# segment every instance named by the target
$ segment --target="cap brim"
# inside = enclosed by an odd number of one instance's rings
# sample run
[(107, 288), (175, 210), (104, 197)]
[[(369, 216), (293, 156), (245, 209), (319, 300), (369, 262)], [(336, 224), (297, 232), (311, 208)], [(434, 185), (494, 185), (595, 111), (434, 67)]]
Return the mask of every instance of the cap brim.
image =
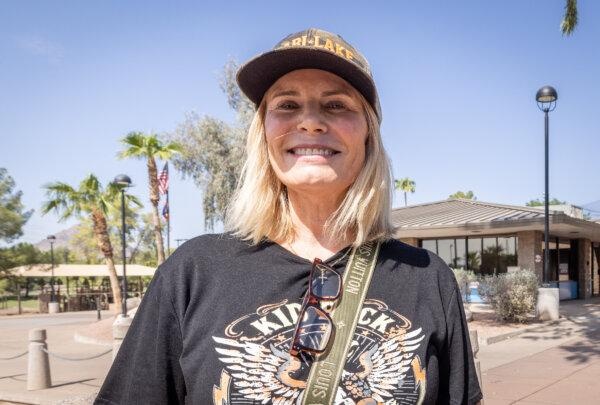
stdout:
[(374, 108), (379, 116), (377, 95), (375, 85), (371, 77), (364, 72), (357, 66), (328, 51), (308, 48), (295, 48), (291, 47), (266, 52), (250, 60), (240, 68), (237, 74), (237, 81), (240, 88), (253, 103), (258, 106), (267, 90), (282, 76), (294, 70), (301, 69), (321, 69), (335, 74), (348, 82), (365, 97)]

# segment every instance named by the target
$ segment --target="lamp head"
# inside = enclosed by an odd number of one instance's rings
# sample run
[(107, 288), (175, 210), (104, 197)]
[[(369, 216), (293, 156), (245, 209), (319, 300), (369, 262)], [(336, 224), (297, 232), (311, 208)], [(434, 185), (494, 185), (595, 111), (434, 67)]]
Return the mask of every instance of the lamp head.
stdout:
[(122, 174), (118, 175), (114, 178), (113, 183), (123, 187), (130, 187), (132, 182), (130, 178), (130, 177), (125, 174)]
[(546, 112), (554, 110), (558, 96), (557, 95), (557, 91), (552, 86), (546, 85), (539, 89), (536, 94), (536, 99), (538, 106), (542, 111)]

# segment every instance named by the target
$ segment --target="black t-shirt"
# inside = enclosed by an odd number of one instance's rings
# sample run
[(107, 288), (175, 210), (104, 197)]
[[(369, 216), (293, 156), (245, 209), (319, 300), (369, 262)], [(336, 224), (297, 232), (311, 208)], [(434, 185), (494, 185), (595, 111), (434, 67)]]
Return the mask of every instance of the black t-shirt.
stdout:
[[(201, 236), (185, 243), (157, 270), (120, 350), (96, 400), (95, 404), (300, 404), (311, 360), (304, 356), (301, 370), (289, 371), (289, 346), (303, 297), (307, 290), (311, 262), (293, 254), (271, 241), (253, 246), (227, 234)], [(336, 404), (354, 404), (369, 398), (384, 404), (474, 404), (482, 398), (474, 367), (461, 297), (452, 272), (440, 258), (430, 252), (391, 239), (383, 244), (356, 330), (337, 393)], [(346, 248), (325, 262), (343, 274), (349, 254)]]

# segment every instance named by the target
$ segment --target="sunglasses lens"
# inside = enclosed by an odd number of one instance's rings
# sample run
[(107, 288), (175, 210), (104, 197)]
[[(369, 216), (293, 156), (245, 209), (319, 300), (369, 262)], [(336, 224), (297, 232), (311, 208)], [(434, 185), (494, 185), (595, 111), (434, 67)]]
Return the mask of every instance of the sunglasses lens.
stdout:
[(341, 287), (341, 278), (339, 274), (330, 268), (330, 267), (320, 263), (315, 263), (313, 270), (311, 284), (311, 290), (312, 294), (320, 299), (327, 300), (334, 300), (339, 296)]
[(332, 327), (331, 322), (325, 312), (318, 308), (311, 305), (309, 305), (304, 312), (299, 327), (295, 341), (297, 348), (301, 350), (307, 350), (315, 352), (321, 352), (325, 350), (331, 334)]

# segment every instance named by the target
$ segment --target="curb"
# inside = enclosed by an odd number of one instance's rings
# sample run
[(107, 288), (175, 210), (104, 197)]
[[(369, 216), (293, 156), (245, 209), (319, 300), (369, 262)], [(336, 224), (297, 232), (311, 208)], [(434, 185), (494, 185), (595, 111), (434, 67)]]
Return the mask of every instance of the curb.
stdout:
[(80, 343), (97, 345), (107, 347), (112, 347), (114, 342), (105, 340), (95, 338), (80, 334), (79, 332), (75, 332), (74, 335), (74, 339), (75, 341)]
[(9, 394), (0, 392), (0, 402), (4, 401), (18, 405), (87, 405), (93, 402), (98, 393), (98, 391), (87, 394), (73, 395), (59, 399), (45, 399), (39, 394), (21, 394), (13, 393)]
[(534, 331), (541, 328), (551, 325), (556, 325), (569, 319), (565, 317), (562, 317), (558, 320), (546, 322), (540, 325), (534, 325), (518, 330), (490, 337), (486, 339), (482, 339), (479, 343), (485, 346), (500, 342), (520, 335), (525, 333)]
[(0, 401), (6, 401), (11, 403), (29, 405), (38, 405), (43, 403), (36, 397), (25, 399), (24, 395), (18, 394), (8, 394), (0, 392)]

